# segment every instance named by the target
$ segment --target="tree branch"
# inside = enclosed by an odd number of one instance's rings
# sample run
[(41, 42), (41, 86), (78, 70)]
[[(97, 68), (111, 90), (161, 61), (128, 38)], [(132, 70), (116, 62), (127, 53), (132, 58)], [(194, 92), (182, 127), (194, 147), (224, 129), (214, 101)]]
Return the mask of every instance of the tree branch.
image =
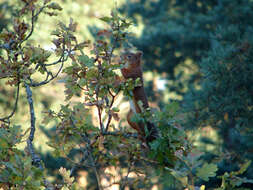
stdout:
[(35, 126), (35, 121), (36, 121), (33, 102), (32, 96), (32, 92), (29, 85), (26, 82), (25, 84), (26, 92), (27, 96), (27, 100), (29, 105), (31, 121), (30, 120), (31, 125), (30, 132), (29, 136), (27, 140), (27, 147), (30, 154), (32, 158), (32, 164), (42, 169), (43, 169), (41, 164), (40, 162), (41, 160), (38, 155), (35, 154), (35, 151), (33, 145), (34, 134), (36, 129)]
[[(86, 160), (86, 157), (87, 155), (90, 161), (92, 166), (91, 166), (93, 169), (96, 176), (97, 181), (99, 190), (103, 190), (103, 188), (101, 182), (100, 176), (96, 165), (95, 162), (94, 158), (93, 158), (91, 146), (92, 146), (91, 142), (87, 134), (86, 133), (82, 134), (81, 135), (86, 143), (87, 143), (86, 146), (85, 151), (86, 149), (87, 154), (85, 154), (81, 160), (82, 161)], [(72, 117), (70, 117), (71, 124), (72, 124), (74, 129), (76, 128)], [(74, 171), (75, 167), (74, 166), (71, 170), (71, 174)]]
[(43, 81), (38, 83), (34, 83), (30, 78), (30, 82), (31, 82), (30, 86), (35, 87), (41, 86), (47, 84), (48, 83), (57, 77), (61, 71), (63, 67), (64, 64), (63, 61), (59, 69), (55, 75), (53, 76), (51, 72), (51, 77), (49, 80), (48, 78), (50, 74), (48, 74), (46, 80)]
[[(48, 65), (49, 66), (55, 65), (61, 62), (61, 65), (59, 69), (55, 75), (54, 75), (50, 72), (46, 70), (47, 72), (47, 76), (45, 80), (41, 82), (37, 83), (33, 82), (31, 78), (30, 81), (31, 82), (30, 86), (35, 87), (44, 85), (48, 83), (57, 77), (60, 73), (64, 65), (64, 62), (68, 60), (68, 56), (64, 58), (65, 50), (66, 52), (65, 46), (65, 42), (63, 45), (63, 50), (62, 54), (58, 60), (50, 64), (43, 64), (44, 67), (45, 65), (45, 69)], [(73, 50), (69, 50), (68, 52), (67, 50), (67, 55), (69, 55), (72, 51)], [(51, 76), (50, 80), (49, 78), (48, 80), (49, 76)], [(37, 67), (40, 65), (37, 65), (36, 68), (37, 70)]]
[(32, 11), (32, 15), (31, 26), (32, 24), (31, 29), (29, 33), (24, 40), (20, 43), (20, 48), (23, 42), (28, 40), (31, 36), (34, 30), (34, 26), (35, 22), (36, 19), (46, 6), (44, 6), (39, 9), (39, 10), (35, 15), (35, 11), (33, 9)]
[(20, 82), (18, 82), (18, 84), (16, 94), (16, 98), (14, 107), (12, 113), (10, 115), (3, 118), (0, 118), (0, 121), (2, 121), (9, 124), (10, 123), (9, 119), (13, 116), (16, 111), (19, 97), (19, 92)]

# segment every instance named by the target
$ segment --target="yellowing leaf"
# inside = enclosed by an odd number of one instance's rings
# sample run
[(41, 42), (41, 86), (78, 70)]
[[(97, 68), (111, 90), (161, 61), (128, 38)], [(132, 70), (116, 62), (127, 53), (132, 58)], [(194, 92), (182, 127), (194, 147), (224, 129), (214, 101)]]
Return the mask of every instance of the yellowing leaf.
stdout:
[(225, 113), (224, 115), (224, 119), (227, 123), (229, 119), (228, 113)]

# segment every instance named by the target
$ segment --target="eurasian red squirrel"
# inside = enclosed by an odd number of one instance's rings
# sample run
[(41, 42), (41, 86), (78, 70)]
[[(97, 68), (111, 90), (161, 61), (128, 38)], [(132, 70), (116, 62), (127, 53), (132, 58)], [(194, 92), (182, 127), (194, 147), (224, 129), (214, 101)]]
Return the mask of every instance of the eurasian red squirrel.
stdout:
[[(148, 100), (146, 94), (144, 90), (143, 81), (143, 73), (141, 64), (142, 52), (133, 53), (129, 52), (126, 53), (125, 53), (121, 56), (122, 62), (126, 64), (126, 67), (122, 68), (121, 70), (122, 76), (123, 74), (124, 79), (131, 79), (135, 80), (140, 77), (140, 85), (135, 87), (133, 90), (133, 96), (131, 101), (130, 99), (130, 109), (127, 115), (127, 120), (130, 126), (135, 129), (138, 133), (141, 140), (148, 143), (154, 140), (158, 137), (158, 131), (155, 125), (152, 123), (148, 121), (144, 123), (141, 122), (137, 123), (131, 121), (131, 119), (135, 113), (141, 113), (142, 111), (138, 103), (140, 100), (145, 111), (149, 107)], [(148, 133), (145, 132), (145, 125), (146, 125)]]

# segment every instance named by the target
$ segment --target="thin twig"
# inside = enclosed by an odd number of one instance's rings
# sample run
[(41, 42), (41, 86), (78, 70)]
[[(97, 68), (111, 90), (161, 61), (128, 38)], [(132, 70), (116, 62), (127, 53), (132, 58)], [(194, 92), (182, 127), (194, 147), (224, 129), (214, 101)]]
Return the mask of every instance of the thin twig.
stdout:
[(44, 64), (46, 66), (50, 66), (58, 64), (58, 63), (67, 61), (67, 58), (64, 59), (64, 56), (66, 52), (68, 55), (72, 53), (73, 50), (71, 48), (68, 52), (65, 48), (65, 43), (63, 43), (62, 46), (63, 49), (61, 50), (63, 50), (61, 55), (59, 59), (56, 61), (52, 63)]
[[(31, 26), (32, 24), (31, 29), (29, 33), (26, 37), (20, 44), (20, 47), (22, 43), (30, 38), (34, 30), (34, 27), (35, 15), (34, 16), (35, 12), (36, 11), (32, 10), (32, 16), (31, 20), (32, 18), (31, 22)], [(37, 14), (36, 14), (37, 16), (39, 15)], [(40, 13), (39, 11), (38, 13)]]
[(15, 104), (13, 110), (10, 115), (3, 118), (0, 118), (0, 121), (2, 121), (6, 123), (10, 123), (9, 119), (13, 116), (16, 111), (18, 103), (19, 96), (19, 92), (20, 82), (18, 82), (17, 90), (16, 93), (16, 97)]
[(112, 115), (109, 111), (108, 115), (109, 113), (108, 119), (105, 130), (107, 132), (109, 128), (109, 124), (110, 124), (112, 117)]
[[(110, 105), (109, 106), (110, 110), (112, 106), (113, 106), (115, 98), (118, 94), (117, 92), (114, 96), (113, 94), (110, 90), (109, 88), (108, 90), (109, 94), (113, 97), (112, 98)], [(105, 130), (105, 132), (107, 132), (109, 128), (109, 124), (110, 124), (112, 117), (112, 115), (109, 111), (109, 115)]]
[(189, 166), (187, 162), (183, 160), (180, 156), (177, 156), (177, 157), (187, 168), (189, 172), (189, 177), (191, 181), (191, 184), (194, 188), (195, 181), (194, 183), (194, 178), (191, 167)]
[(110, 53), (109, 60), (109, 64), (111, 64), (112, 60), (113, 53), (116, 47), (116, 43), (118, 42), (119, 38), (119, 33), (120, 29), (119, 24), (118, 22), (117, 29), (118, 33), (117, 34), (114, 41), (113, 46)]
[(99, 190), (103, 190), (103, 185), (102, 187), (100, 176), (96, 165), (95, 162), (94, 158), (93, 158), (91, 146), (92, 146), (90, 140), (87, 135), (88, 134), (81, 135), (84, 137), (84, 138), (87, 143), (88, 141), (87, 147), (86, 145), (86, 150), (89, 157), (89, 159), (92, 165), (92, 167), (95, 173), (98, 185)]
[(102, 187), (100, 176), (95, 163), (92, 153), (90, 149), (88, 149), (88, 152), (90, 160), (94, 170), (96, 176), (99, 189), (99, 190), (103, 190), (103, 185)]
[(127, 174), (126, 175), (123, 180), (123, 184), (121, 189), (125, 189), (125, 185), (126, 186), (128, 181), (128, 177), (131, 171), (131, 167), (134, 165), (134, 161), (132, 162), (131, 156), (129, 161), (130, 163), (128, 166)]
[[(98, 112), (99, 121), (100, 131), (101, 135), (104, 131), (104, 126), (102, 122), (102, 115), (100, 105), (96, 105)], [(96, 101), (99, 102), (98, 96), (99, 92), (99, 88), (97, 85), (96, 90)]]
[(105, 135), (110, 136), (122, 136), (126, 138), (138, 138), (138, 134), (136, 133), (124, 133), (121, 131), (115, 131), (113, 132), (103, 132), (103, 136), (107, 136)]
[[(88, 155), (87, 156), (87, 151), (82, 151), (80, 146), (79, 144), (80, 149), (83, 153), (83, 155), (79, 163), (77, 164), (76, 162), (75, 165), (71, 168), (70, 172), (70, 176), (72, 176), (78, 165), (79, 166), (83, 165), (82, 163), (85, 161)], [(71, 123), (73, 127), (73, 131), (74, 130), (77, 128), (74, 123), (73, 118), (71, 115), (70, 118), (69, 117)], [(87, 150), (88, 146), (90, 146), (90, 142), (89, 139), (87, 138), (85, 138), (85, 143), (87, 139), (88, 139), (88, 143), (86, 144), (86, 148), (83, 149)], [(89, 166), (85, 164), (86, 167), (92, 167), (94, 166)], [(85, 137), (87, 137), (87, 134), (85, 134)], [(83, 136), (82, 134), (81, 136)]]
[(35, 15), (35, 11), (33, 9), (32, 11), (32, 15), (31, 26), (32, 24), (31, 29), (29, 33), (23, 41), (21, 41), (20, 46), (19, 44), (20, 48), (23, 42), (28, 40), (31, 36), (34, 30), (35, 20), (43, 10), (46, 6), (42, 6), (44, 7), (41, 7), (37, 13)]
[[(41, 82), (37, 83), (35, 83), (30, 79), (31, 84), (30, 85), (30, 86), (35, 87), (47, 84), (48, 83), (57, 77), (58, 77), (58, 76), (62, 69), (64, 65), (64, 61), (65, 63), (68, 59), (68, 56), (66, 58), (64, 58), (65, 50), (65, 42), (63, 45), (63, 51), (61, 57), (56, 62), (49, 64), (43, 64), (45, 67), (55, 65), (61, 62), (61, 65), (56, 74), (54, 75), (50, 72), (47, 71), (47, 76), (45, 80)], [(67, 50), (68, 55), (69, 55), (72, 51), (73, 50), (69, 50), (68, 52)], [(51, 76), (50, 80), (49, 78), (48, 80), (49, 76)]]
[(58, 76), (61, 71), (63, 67), (64, 63), (62, 63), (59, 69), (55, 75), (53, 76), (52, 74), (51, 77), (49, 80), (47, 75), (46, 81), (45, 79), (44, 81), (37, 83), (35, 83), (31, 80), (30, 79), (31, 83), (30, 86), (35, 87), (36, 87), (47, 84), (48, 83), (57, 77), (58, 77)]

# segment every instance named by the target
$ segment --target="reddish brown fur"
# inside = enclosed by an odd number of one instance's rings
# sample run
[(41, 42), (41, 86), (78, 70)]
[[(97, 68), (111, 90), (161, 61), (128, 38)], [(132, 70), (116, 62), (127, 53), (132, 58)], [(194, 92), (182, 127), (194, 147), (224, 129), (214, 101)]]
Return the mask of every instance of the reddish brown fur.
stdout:
[(138, 123), (140, 124), (138, 124), (134, 122), (131, 121), (132, 116), (133, 118), (134, 112), (130, 109), (127, 115), (127, 120), (129, 125), (138, 132), (139, 139), (142, 139), (140, 140), (145, 141), (145, 130), (143, 124)]
[(145, 109), (149, 107), (147, 97), (144, 90), (143, 83), (143, 74), (141, 65), (141, 61), (142, 53), (139, 52), (135, 54), (133, 53), (127, 53), (122, 56), (124, 60), (128, 62), (129, 66), (126, 68), (121, 69), (122, 74), (125, 79), (127, 79), (132, 78), (133, 80), (137, 80), (135, 79), (140, 78), (141, 82), (141, 86), (135, 87), (133, 91), (133, 94), (134, 102), (137, 108), (136, 111), (138, 113), (142, 112), (137, 103), (137, 102), (141, 101), (143, 105), (143, 109), (144, 107)]
[[(135, 80), (140, 77), (141, 82), (140, 86), (134, 88), (133, 93), (133, 100), (136, 112), (141, 114), (141, 109), (138, 104), (139, 101), (141, 101), (144, 109), (150, 108), (149, 107), (147, 97), (144, 90), (143, 81), (143, 74), (141, 64), (141, 60), (142, 54), (143, 53), (139, 52), (135, 54), (133, 53), (126, 53), (122, 55), (122, 57), (123, 61), (127, 63), (128, 67), (121, 69), (122, 74), (125, 79), (127, 79), (131, 78)], [(138, 123), (138, 124), (131, 121), (131, 117), (133, 116), (134, 112), (131, 108), (127, 116), (127, 120), (130, 126), (136, 130), (137, 130), (140, 137), (144, 142), (145, 137), (146, 137), (145, 133), (144, 124), (142, 123)], [(154, 140), (156, 135), (157, 135), (157, 130), (155, 126), (151, 123), (147, 121), (147, 127), (150, 133), (149, 137), (146, 138), (148, 142)]]

